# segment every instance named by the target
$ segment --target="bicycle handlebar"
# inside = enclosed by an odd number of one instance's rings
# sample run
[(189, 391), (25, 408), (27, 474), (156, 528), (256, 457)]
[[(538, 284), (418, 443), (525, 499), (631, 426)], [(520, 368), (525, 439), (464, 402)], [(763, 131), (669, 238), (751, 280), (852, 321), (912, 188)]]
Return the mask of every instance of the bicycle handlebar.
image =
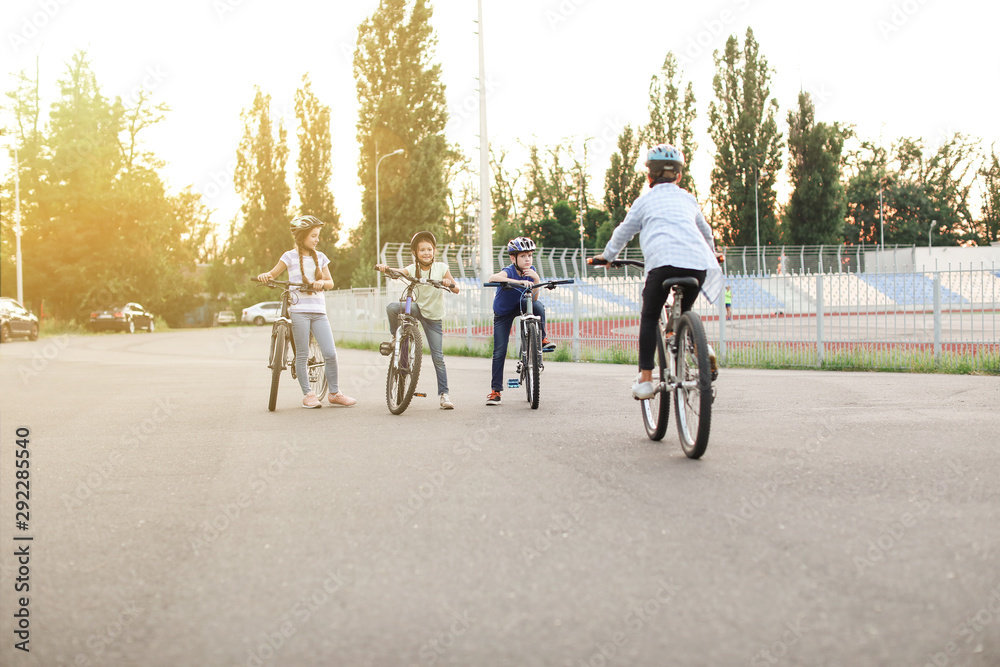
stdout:
[(418, 285), (427, 284), (439, 289), (451, 291), (452, 288), (443, 284), (442, 281), (438, 280), (423, 278), (416, 278), (395, 269), (387, 268), (384, 273), (389, 277), (395, 279), (404, 280), (415, 286)]
[(633, 260), (598, 260), (592, 257), (587, 259), (587, 264), (595, 266), (608, 266), (612, 268), (618, 268), (622, 266), (634, 266), (640, 268), (644, 268), (644, 262)]
[(565, 279), (561, 280), (554, 280), (546, 281), (531, 285), (530, 288), (507, 282), (488, 282), (483, 284), (484, 287), (500, 287), (503, 289), (520, 289), (524, 291), (538, 288), (553, 289), (558, 285), (575, 283), (574, 279)]
[(264, 282), (258, 281), (256, 277), (252, 277), (248, 280), (255, 282), (264, 286), (273, 288), (278, 287), (296, 287), (300, 288), (300, 291), (313, 293), (315, 292), (309, 283), (304, 282), (298, 283), (287, 281), (272, 280), (268, 282)]

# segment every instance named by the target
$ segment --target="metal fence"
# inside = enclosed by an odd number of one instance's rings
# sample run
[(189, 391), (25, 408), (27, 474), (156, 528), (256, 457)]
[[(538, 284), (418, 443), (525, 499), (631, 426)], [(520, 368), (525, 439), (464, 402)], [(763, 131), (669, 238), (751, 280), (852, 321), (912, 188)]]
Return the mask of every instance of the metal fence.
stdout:
[[(957, 361), (972, 370), (1000, 372), (1000, 270), (968, 270), (921, 273), (794, 273), (764, 276), (741, 274), (726, 277), (732, 292), (732, 318), (728, 320), (722, 297), (712, 305), (702, 295), (695, 305), (722, 365), (778, 365), (804, 368), (838, 364), (902, 369)], [(548, 337), (559, 346), (552, 358), (559, 360), (630, 362), (636, 359), (643, 278), (633, 275), (603, 276), (592, 273), (573, 284), (542, 292), (541, 299), (546, 308)], [(328, 310), (335, 335), (345, 339), (375, 341), (389, 339), (385, 308), (388, 302), (398, 300), (402, 286), (391, 280), (381, 295), (371, 288), (327, 293)], [(444, 322), (446, 344), (485, 351), (492, 347), (492, 288), (484, 288), (472, 277), (458, 278), (462, 289), (458, 295), (445, 295), (447, 313)]]

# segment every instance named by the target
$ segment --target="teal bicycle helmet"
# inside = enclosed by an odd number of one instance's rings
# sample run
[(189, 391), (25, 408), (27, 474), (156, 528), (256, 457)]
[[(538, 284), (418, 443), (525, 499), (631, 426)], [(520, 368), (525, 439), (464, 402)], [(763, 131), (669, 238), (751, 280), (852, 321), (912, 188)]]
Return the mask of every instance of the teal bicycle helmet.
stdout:
[(685, 165), (685, 158), (680, 150), (669, 144), (660, 144), (649, 150), (645, 164), (652, 171), (660, 171), (665, 167), (669, 165), (683, 168)]

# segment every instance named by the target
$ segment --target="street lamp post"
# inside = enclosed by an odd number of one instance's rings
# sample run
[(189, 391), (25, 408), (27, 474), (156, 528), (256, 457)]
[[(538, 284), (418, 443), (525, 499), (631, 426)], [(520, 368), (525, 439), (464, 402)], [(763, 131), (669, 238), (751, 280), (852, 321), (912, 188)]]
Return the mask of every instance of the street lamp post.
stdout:
[(928, 248), (930, 249), (932, 246), (932, 232), (935, 227), (937, 223), (936, 220), (932, 220), (928, 233)]
[[(385, 155), (377, 159), (375, 170), (375, 193), (376, 215), (376, 264), (380, 263), (380, 252), (381, 248), (380, 237), (379, 197), (378, 174), (378, 169), (382, 160), (388, 157), (404, 153), (404, 149), (400, 148), (393, 152)], [(377, 287), (380, 294), (381, 292), (381, 273), (379, 272), (377, 279)], [(376, 156), (377, 154), (377, 146), (376, 148)]]
[(759, 179), (761, 172), (758, 165), (755, 169), (755, 216), (756, 238), (756, 247), (757, 267), (758, 273), (762, 273), (760, 249), (759, 228), (759, 212), (758, 195)]

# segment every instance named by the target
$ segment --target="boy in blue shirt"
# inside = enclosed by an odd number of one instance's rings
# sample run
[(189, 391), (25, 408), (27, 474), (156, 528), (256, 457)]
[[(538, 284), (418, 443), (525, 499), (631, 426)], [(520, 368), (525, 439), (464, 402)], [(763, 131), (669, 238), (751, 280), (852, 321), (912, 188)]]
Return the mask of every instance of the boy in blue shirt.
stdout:
[[(523, 293), (519, 290), (497, 287), (493, 303), (494, 317), (494, 339), (492, 363), (491, 391), (487, 398), (487, 405), (500, 405), (501, 398), (503, 369), (513, 321), (521, 313), (519, 299)], [(518, 237), (508, 242), (507, 249), (512, 263), (490, 277), (489, 282), (506, 282), (525, 287), (541, 282), (541, 278), (532, 264), (533, 255), (536, 245), (530, 238)], [(531, 290), (533, 313), (540, 318), (543, 352), (551, 352), (556, 346), (547, 339), (545, 331), (545, 310), (543, 305), (538, 299), (538, 290)]]

